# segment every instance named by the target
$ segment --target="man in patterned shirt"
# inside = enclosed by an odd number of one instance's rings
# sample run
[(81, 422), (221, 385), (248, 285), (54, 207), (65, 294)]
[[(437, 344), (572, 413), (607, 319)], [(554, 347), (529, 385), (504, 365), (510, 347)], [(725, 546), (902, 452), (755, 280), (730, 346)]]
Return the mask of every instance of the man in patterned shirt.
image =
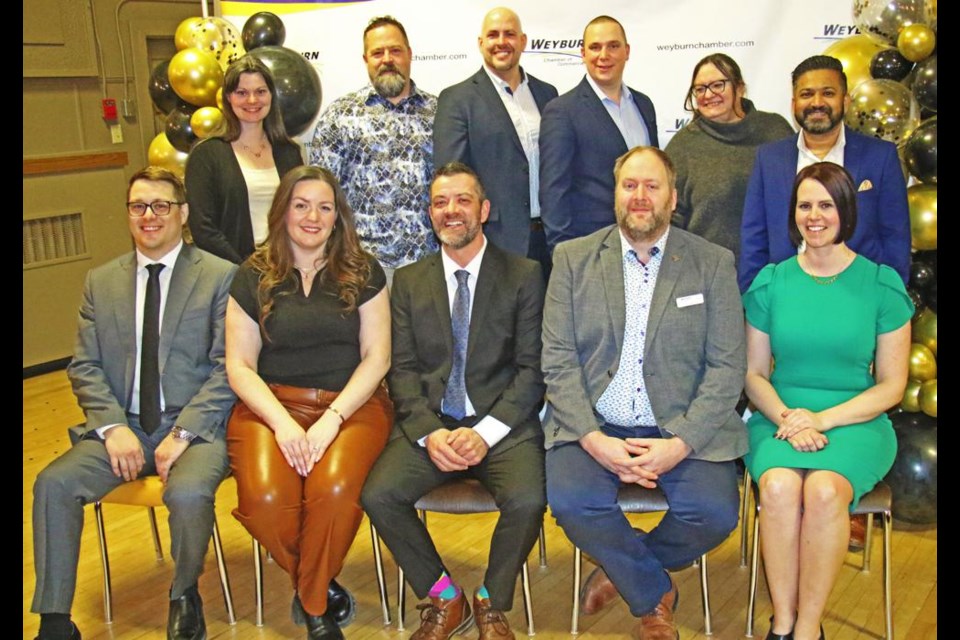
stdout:
[(437, 251), (438, 247), (429, 219), (429, 186), (433, 172), (432, 151), (432, 132), (437, 103), (436, 97), (419, 90), (410, 78), (412, 52), (403, 25), (392, 16), (373, 18), (364, 31), (364, 56), (371, 84), (332, 102), (318, 121), (310, 154), (310, 163), (327, 167), (338, 177), (356, 217), (356, 226), (363, 247), (377, 257), (391, 281), (394, 270)]

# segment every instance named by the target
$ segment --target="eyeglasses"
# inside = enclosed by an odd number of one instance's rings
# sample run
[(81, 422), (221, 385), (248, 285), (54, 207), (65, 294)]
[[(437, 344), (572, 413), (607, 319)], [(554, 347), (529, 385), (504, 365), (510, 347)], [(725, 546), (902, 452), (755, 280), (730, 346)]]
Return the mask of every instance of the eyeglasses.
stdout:
[(727, 83), (730, 82), (727, 78), (722, 80), (718, 80), (704, 85), (694, 85), (691, 90), (694, 96), (698, 98), (705, 96), (707, 90), (716, 95), (721, 95), (725, 90)]
[(128, 214), (133, 217), (141, 217), (145, 215), (149, 208), (156, 216), (161, 217), (168, 215), (171, 211), (172, 205), (182, 205), (182, 202), (158, 200), (150, 203), (136, 202), (128, 202), (127, 205)]

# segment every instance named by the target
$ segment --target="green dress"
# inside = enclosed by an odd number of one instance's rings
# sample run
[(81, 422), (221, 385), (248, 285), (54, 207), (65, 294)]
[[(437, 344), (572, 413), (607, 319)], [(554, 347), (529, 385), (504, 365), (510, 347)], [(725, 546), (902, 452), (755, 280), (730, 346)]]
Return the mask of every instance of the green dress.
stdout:
[[(847, 401), (875, 384), (870, 368), (875, 354), (877, 335), (897, 329), (910, 319), (914, 308), (896, 271), (859, 256), (830, 284), (817, 282), (800, 268), (796, 257), (762, 269), (743, 298), (748, 323), (769, 336), (775, 364), (770, 381), (786, 406), (819, 411)], [(851, 507), (887, 473), (894, 461), (897, 443), (890, 419), (884, 414), (866, 422), (833, 428), (826, 433), (829, 443), (819, 452), (798, 452), (787, 442), (773, 438), (777, 427), (758, 411), (748, 421), (750, 452), (744, 459), (752, 476), (758, 480), (766, 470), (777, 467), (833, 470), (849, 480), (855, 493)]]

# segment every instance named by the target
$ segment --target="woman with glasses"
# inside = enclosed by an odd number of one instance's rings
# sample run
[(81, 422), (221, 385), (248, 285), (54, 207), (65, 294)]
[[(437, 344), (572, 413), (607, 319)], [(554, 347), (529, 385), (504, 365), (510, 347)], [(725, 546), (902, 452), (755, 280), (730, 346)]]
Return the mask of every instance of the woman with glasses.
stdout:
[(748, 180), (752, 170), (757, 147), (764, 143), (780, 139), (793, 134), (793, 130), (781, 115), (756, 110), (752, 102), (745, 98), (746, 86), (739, 66), (730, 56), (715, 52), (700, 60), (694, 68), (690, 88), (685, 101), (685, 109), (693, 113), (693, 119), (671, 139), (665, 150), (674, 162), (677, 173), (676, 186), (679, 195), (673, 224), (697, 234), (738, 254), (742, 212)]
[(186, 166), (185, 181), (190, 211), (189, 224), (195, 243), (201, 248), (239, 265), (267, 238), (267, 216), (273, 196), (284, 173), (303, 163), (299, 146), (288, 137), (282, 118), (274, 81), (268, 68), (257, 58), (247, 55), (234, 62), (226, 71), (223, 88), (224, 104), (224, 123), (220, 135), (201, 141), (192, 149)]

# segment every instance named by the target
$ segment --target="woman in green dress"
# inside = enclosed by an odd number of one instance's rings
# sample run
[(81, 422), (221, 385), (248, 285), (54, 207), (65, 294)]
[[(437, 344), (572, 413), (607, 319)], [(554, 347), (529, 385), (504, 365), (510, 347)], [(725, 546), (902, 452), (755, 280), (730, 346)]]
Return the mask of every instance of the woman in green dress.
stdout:
[(745, 391), (758, 410), (748, 422), (751, 450), (745, 462), (760, 488), (761, 547), (774, 611), (769, 638), (822, 639), (821, 620), (829, 595), (845, 557), (849, 532), (849, 509), (887, 473), (896, 455), (896, 439), (886, 411), (900, 401), (906, 383), (912, 305), (897, 273), (854, 253), (845, 243), (856, 227), (856, 193), (850, 174), (833, 163), (818, 163), (801, 170), (796, 178), (788, 219), (790, 237), (800, 248), (797, 256), (762, 270), (744, 298), (747, 322), (748, 371)]

